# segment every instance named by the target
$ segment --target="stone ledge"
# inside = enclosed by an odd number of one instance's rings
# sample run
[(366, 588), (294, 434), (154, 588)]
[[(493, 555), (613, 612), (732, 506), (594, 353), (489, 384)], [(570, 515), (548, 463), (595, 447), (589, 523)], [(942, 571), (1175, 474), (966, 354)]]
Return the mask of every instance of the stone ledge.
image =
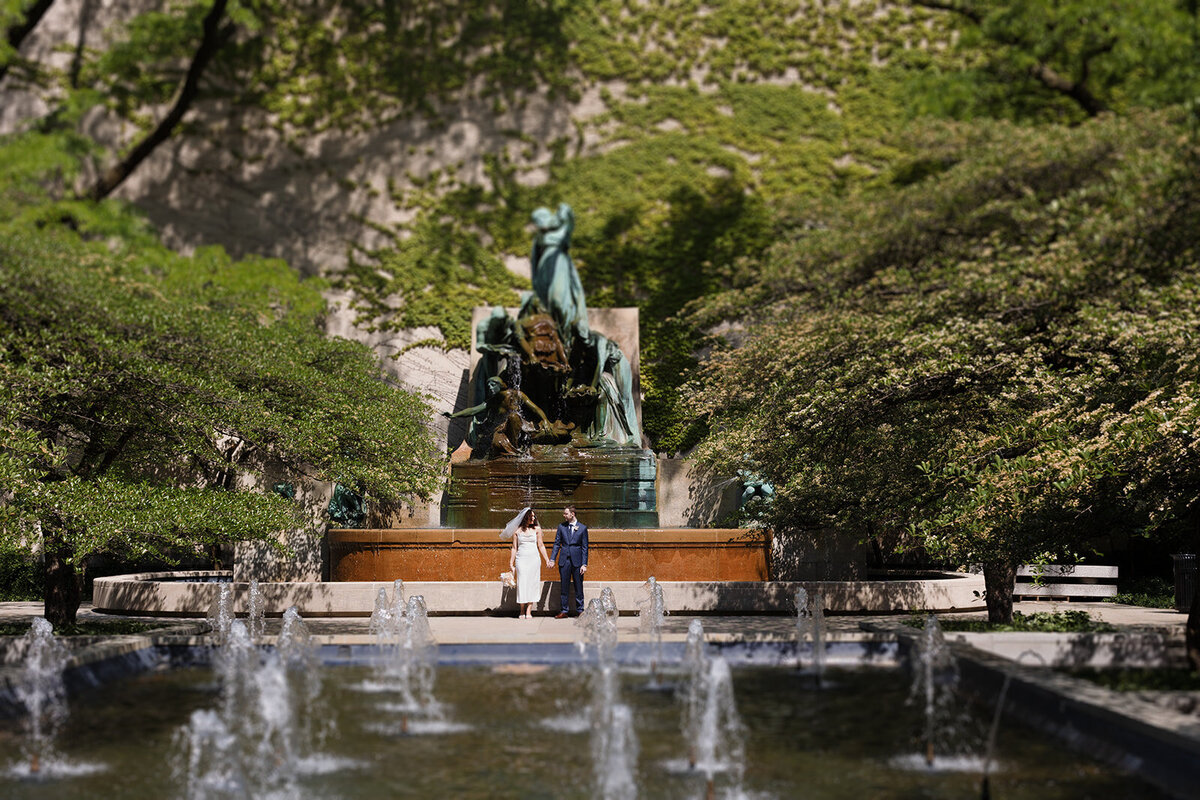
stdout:
[[(660, 581), (668, 609), (673, 613), (758, 613), (793, 614), (796, 589), (804, 587), (811, 597), (820, 592), (830, 613), (892, 612), (914, 610), (939, 611), (973, 609), (982, 605), (974, 593), (982, 589), (982, 577), (947, 572), (942, 578), (925, 580), (829, 582), (731, 581)], [(171, 616), (204, 616), (219, 594), (221, 583), (190, 583), (179, 578), (212, 578), (214, 573), (145, 573), (96, 579), (94, 586), (94, 608), (111, 613)], [(260, 583), (268, 615), (278, 615), (294, 604), (304, 617), (370, 616), (379, 589), (392, 590), (392, 582)], [(484, 614), (515, 611), (515, 591), (503, 589), (498, 581), (405, 581), (406, 595), (424, 595), (430, 614)], [(603, 586), (611, 587), (621, 612), (635, 613), (648, 595), (643, 581), (585, 581), (585, 597), (594, 598)], [(558, 609), (558, 581), (544, 581), (537, 610)], [(235, 612), (245, 614), (248, 583), (234, 583)]]
[(1087, 633), (1023, 632), (988, 633), (962, 632), (949, 632), (944, 635), (947, 640), (962, 642), (980, 650), (1030, 666), (1062, 668), (1111, 668), (1160, 667), (1167, 662), (1167, 637), (1161, 632)]
[(1069, 747), (1137, 774), (1174, 797), (1193, 797), (1200, 778), (1200, 722), (1193, 716), (1164, 708), (1130, 695), (1052, 670), (1033, 668), (972, 647), (962, 642), (953, 645), (965, 683), (985, 697), (995, 698), (1007, 683), (1005, 717), (1061, 738)]
[[(589, 543), (618, 544), (677, 545), (683, 543), (700, 545), (715, 544), (755, 545), (762, 546), (768, 540), (764, 533), (746, 529), (728, 528), (653, 528), (619, 529), (588, 528)], [(511, 541), (501, 539), (497, 530), (490, 528), (446, 528), (345, 529), (332, 528), (327, 532), (331, 539), (341, 543), (388, 544), (434, 543), (445, 544), (457, 543), (481, 544), (506, 549), (511, 546)], [(552, 546), (554, 527), (543, 529), (547, 547)]]

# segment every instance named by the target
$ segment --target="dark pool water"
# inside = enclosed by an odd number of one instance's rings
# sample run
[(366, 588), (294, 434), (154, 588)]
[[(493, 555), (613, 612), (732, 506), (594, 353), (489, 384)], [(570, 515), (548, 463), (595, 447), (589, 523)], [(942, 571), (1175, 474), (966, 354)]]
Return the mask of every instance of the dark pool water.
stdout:
[[(326, 667), (322, 704), (336, 729), (319, 749), (320, 768), (299, 779), (300, 797), (363, 798), (589, 798), (595, 796), (590, 737), (583, 714), (591, 698), (588, 673), (580, 667), (442, 666), (437, 673), (436, 695), (445, 706), (445, 720), (430, 733), (401, 735), (386, 692), (368, 691), (373, 673), (366, 667)], [(874, 800), (926, 798), (979, 798), (979, 773), (905, 769), (905, 759), (919, 752), (920, 710), (906, 703), (908, 684), (902, 671), (878, 669), (831, 674), (835, 687), (818, 693), (794, 673), (778, 669), (734, 669), (736, 702), (746, 728), (745, 797)], [(184, 797), (183, 784), (172, 768), (182, 758), (176, 735), (195, 710), (216, 708), (220, 698), (210, 670), (191, 668), (154, 672), (108, 684), (72, 698), (70, 718), (57, 743), (73, 774), (32, 782), (11, 769), (19, 746), (19, 725), (6, 721), (0, 729), (0, 798), (103, 797), (107, 799)], [(1161, 797), (1150, 786), (1007, 723), (1000, 730), (992, 796), (998, 800), (1065, 800)], [(643, 691), (646, 675), (622, 675), (622, 699), (633, 707), (638, 750), (636, 773), (640, 798), (703, 798), (703, 780), (669, 770), (687, 751), (680, 729), (681, 704), (670, 693)], [(982, 720), (963, 725), (962, 750), (979, 752)], [(718, 778), (718, 797), (730, 788)]]

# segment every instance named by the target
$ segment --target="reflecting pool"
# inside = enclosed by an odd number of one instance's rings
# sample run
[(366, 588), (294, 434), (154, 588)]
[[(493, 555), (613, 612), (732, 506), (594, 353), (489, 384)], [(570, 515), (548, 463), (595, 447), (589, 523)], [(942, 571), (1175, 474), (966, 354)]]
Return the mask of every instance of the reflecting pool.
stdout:
[[(321, 668), (320, 696), (305, 705), (321, 715), (312, 750), (288, 765), (295, 773), (280, 794), (301, 797), (589, 798), (598, 796), (593, 754), (594, 665), (501, 664), (490, 666), (438, 666), (435, 681), (436, 714), (414, 719), (369, 666), (330, 666)], [(733, 667), (733, 694), (743, 727), (745, 763), (740, 796), (755, 798), (874, 799), (979, 797), (980, 775), (974, 770), (989, 709), (978, 709), (978, 719), (964, 712), (958, 734), (962, 766), (928, 770), (920, 756), (924, 713), (910, 699), (910, 677), (897, 669), (830, 670), (822, 690), (785, 668)], [(57, 798), (71, 795), (122, 798), (237, 796), (228, 786), (188, 784), (186, 735), (198, 712), (216, 712), (223, 702), (219, 677), (208, 666), (158, 669), (73, 695), (70, 718), (55, 742), (62, 769), (46, 768), (36, 780), (24, 777), (16, 761), (22, 734), (19, 719), (0, 722), (0, 766), (0, 796), (16, 798)], [(1040, 800), (1128, 797), (1161, 798), (1150, 786), (1007, 722), (1000, 727), (990, 789), (994, 798)], [(704, 798), (705, 776), (685, 768), (688, 749), (682, 722), (685, 703), (641, 671), (622, 670), (615, 691), (630, 709), (635, 747), (631, 767), (639, 798)], [(732, 778), (719, 772), (713, 784), (717, 798), (732, 795)], [(242, 754), (283, 764), (281, 753)]]

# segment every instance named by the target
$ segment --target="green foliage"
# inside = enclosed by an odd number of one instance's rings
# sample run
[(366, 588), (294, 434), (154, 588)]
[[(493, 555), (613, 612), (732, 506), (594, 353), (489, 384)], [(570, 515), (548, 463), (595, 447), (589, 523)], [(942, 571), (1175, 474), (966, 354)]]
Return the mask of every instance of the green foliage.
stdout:
[[(298, 138), (332, 128), (363, 131), (401, 115), (418, 113), (435, 118), (465, 91), (513, 99), (518, 92), (548, 88), (553, 93), (567, 90), (567, 40), (562, 29), (566, 9), (555, 1), (527, 0), (500, 5), (474, 0), (446, 2), (318, 2), (298, 4), (272, 0), (268, 2), (230, 2), (223, 23), (234, 33), (203, 75), (203, 95), (270, 111), (275, 127)], [(144, 127), (152, 120), (150, 108), (170, 101), (200, 40), (203, 20), (212, 3), (192, 0), (141, 11), (111, 31), (106, 47), (90, 56), (72, 85), (63, 74), (51, 78), (63, 88), (86, 92), (122, 118)]]
[(8, 546), (29, 550), (42, 536), (68, 546), (77, 561), (95, 552), (170, 559), (174, 551), (245, 539), (270, 539), (280, 530), (301, 524), (299, 506), (270, 492), (232, 491), (267, 470), (361, 486), (370, 497), (389, 502), (427, 495), (439, 484), (440, 462), (426, 428), (428, 409), (419, 399), (383, 383), (374, 354), (361, 345), (321, 334), (322, 283), (302, 280), (282, 262), (251, 258), (237, 263), (216, 247), (183, 257), (159, 245), (136, 217), (116, 204), (60, 201), (40, 188), (57, 183), (49, 176), (34, 180), (41, 165), (60, 163), (47, 155), (53, 148), (37, 133), (2, 142), (0, 156), (18, 165), (0, 184), (0, 296), (0, 482), (11, 495), (0, 507), (0, 520)]
[(1079, 121), (1089, 113), (1076, 98), (1038, 78), (1039, 70), (1048, 69), (1068, 84), (1079, 84), (1105, 108), (1118, 111), (1169, 106), (1191, 98), (1197, 75), (1194, 46), (1190, 33), (1193, 22), (1184, 5), (1175, 0), (1097, 3), (1090, 0), (1070, 0), (1048, 3), (1037, 0), (969, 0), (960, 4), (968, 13), (945, 12), (946, 21), (962, 31), (956, 47), (966, 63), (962, 68), (924, 70), (913, 74), (914, 111), (965, 118), (984, 116), (1031, 121)]
[[(607, 110), (580, 127), (580, 141), (522, 142), (546, 168), (546, 181), (532, 185), (524, 179), (526, 159), (505, 151), (487, 160), (489, 189), (460, 185), (453, 176), (435, 175), (393, 193), (397, 203), (419, 216), (392, 245), (371, 253), (358, 253), (339, 285), (353, 293), (366, 322), (386, 328), (437, 325), (448, 347), (465, 347), (472, 304), (512, 304), (524, 282), (500, 271), (496, 253), (525, 255), (529, 249), (528, 215), (535, 207), (569, 201), (579, 217), (572, 250), (592, 306), (636, 305), (640, 308), (645, 428), (657, 448), (671, 451), (691, 447), (701, 429), (681, 404), (680, 389), (705, 338), (670, 320), (688, 301), (732, 285), (740, 259), (757, 258), (774, 237), (773, 206), (792, 196), (820, 197), (870, 185), (902, 151), (892, 130), (904, 113), (896, 102), (903, 70), (861, 67), (883, 48), (898, 66), (910, 56), (903, 43), (940, 35), (941, 28), (923, 12), (892, 8), (881, 18), (870, 5), (802, 16), (786, 5), (722, 3), (710, 14), (697, 14), (693, 3), (635, 5), (601, 2), (573, 7), (561, 17), (582, 88), (617, 78), (628, 85), (621, 96), (601, 91)], [(599, 135), (597, 145), (581, 150), (582, 137)], [(692, 81), (699, 70), (710, 83), (702, 89)], [(780, 85), (761, 81), (788, 76)]]
[(149, 10), (133, 16), (121, 30), (122, 36), (113, 41), (88, 64), (81, 77), (88, 89), (102, 96), (107, 107), (122, 117), (145, 124), (150, 120), (145, 106), (160, 106), (170, 102), (182, 76), (181, 69), (200, 42), (204, 17), (211, 6), (210, 2), (173, 4), (168, 10)]
[(11, 549), (12, 543), (0, 543), (0, 602), (41, 600), (42, 594), (42, 566), (39, 560), (31, 557), (28, 553)]
[[(1011, 623), (998, 624), (979, 619), (939, 619), (939, 624), (943, 631), (950, 632), (1044, 632), (1067, 633), (1096, 633), (1115, 632), (1117, 628), (1107, 623), (1092, 619), (1086, 611), (1045, 612), (1036, 612), (1027, 615), (1019, 611), (1015, 611)], [(904, 625), (924, 629), (924, 617), (913, 617), (904, 621)]]
[(1173, 609), (1175, 600), (1174, 588), (1170, 581), (1163, 578), (1147, 578), (1121, 582), (1123, 591), (1112, 597), (1104, 598), (1104, 601), (1152, 608), (1162, 608)]
[(729, 475), (751, 458), (777, 490), (771, 521), (778, 529), (835, 527), (877, 537), (883, 548), (919, 545), (950, 563), (1025, 562), (1070, 550), (1105, 529), (1194, 531), (1200, 505), (1193, 452), (1200, 404), (1200, 365), (1195, 354), (1200, 277), (1190, 221), (1200, 199), (1191, 155), (1179, 151), (1179, 117), (1144, 114), (1065, 128), (1029, 129), (1009, 125), (937, 126), (925, 130), (926, 158), (950, 164), (914, 183), (911, 168), (894, 189), (845, 200), (795, 205), (789, 212), (791, 228), (734, 290), (696, 302), (691, 321), (702, 328), (732, 322), (730, 344), (707, 361), (694, 384), (694, 410), (713, 432), (700, 449), (705, 461)]
[(515, 305), (518, 300), (516, 287), (529, 284), (509, 272), (494, 252), (482, 245), (478, 224), (472, 224), (472, 213), (452, 214), (451, 209), (465, 210), (461, 195), (456, 194), (442, 200), (436, 213), (425, 214), (416, 224), (414, 236), (396, 241), (394, 246), (373, 253), (353, 252), (348, 266), (336, 279), (336, 285), (352, 291), (354, 306), (369, 327), (399, 330), (427, 326), (440, 329), (445, 347), (469, 348), (471, 339), (471, 308), (481, 305)]
[(556, 0), (522, 0), (501, 4), (479, 0), (425, 1), (415, 2), (270, 3), (252, 6), (261, 19), (264, 34), (248, 41), (241, 49), (261, 66), (250, 73), (249, 92), (259, 104), (278, 115), (279, 124), (309, 133), (331, 127), (366, 130), (381, 121), (416, 110), (437, 119), (444, 106), (467, 90), (485, 96), (513, 99), (519, 91), (547, 88), (553, 93), (567, 90), (568, 41), (562, 25), (569, 8)]
[[(1078, 105), (1032, 81), (1029, 66), (1044, 64), (1073, 79), (1088, 60), (1087, 87), (1117, 110), (1176, 102), (1195, 75), (1185, 12), (1166, 0), (1149, 4), (975, 3), (981, 22), (911, 4), (879, 2), (796, 5), (735, 0), (631, 4), (621, 0), (421, 3), (282, 3), (232, 3), (227, 14), (237, 33), (204, 74), (202, 98), (228, 101), (203, 118), (214, 126), (186, 128), (218, 143), (263, 109), (297, 154), (306, 154), (315, 134), (333, 129), (371, 134), (395, 119), (411, 119), (414, 131), (444, 131), (462, 105), (486, 104), (510, 130), (480, 131), (486, 179), (478, 182), (452, 164), (436, 173), (416, 173), (410, 163), (382, 166), (390, 197), (416, 217), (373, 252), (355, 251), (337, 285), (349, 291), (365, 325), (377, 328), (437, 327), (444, 347), (466, 347), (471, 306), (514, 303), (525, 282), (504, 270), (501, 256), (525, 256), (529, 210), (566, 199), (580, 212), (574, 253), (592, 305), (636, 303), (641, 309), (647, 431), (659, 449), (687, 448), (702, 429), (679, 398), (705, 335), (670, 320), (687, 301), (741, 285), (743, 274), (775, 271), (761, 256), (779, 235), (774, 213), (802, 227), (808, 206), (873, 190), (888, 180), (916, 181), (925, 170), (950, 169), (945, 159), (913, 158), (907, 176), (892, 168), (910, 154), (900, 122), (916, 113), (1079, 120)], [(136, 15), (111, 32), (108, 47), (87, 57), (78, 81), (45, 69), (65, 125), (100, 102), (119, 118), (144, 128), (175, 90), (209, 4), (186, 1)], [(542, 141), (528, 132), (531, 114), (557, 114), (586, 93), (602, 102), (577, 118), (575, 136)], [(374, 224), (354, 216), (348, 227)]]
[[(385, 181), (397, 205), (417, 215), (386, 248), (356, 253), (339, 286), (350, 290), (366, 325), (386, 328), (437, 327), (445, 347), (465, 347), (471, 306), (513, 302), (525, 283), (504, 271), (500, 257), (527, 253), (527, 219), (532, 208), (566, 199), (581, 212), (575, 253), (593, 305), (636, 302), (643, 310), (643, 342), (673, 341), (643, 358), (652, 438), (668, 449), (685, 445), (688, 424), (674, 398), (694, 342), (662, 328), (684, 302), (724, 285), (735, 258), (756, 256), (770, 237), (769, 208), (785, 196), (849, 191), (871, 181), (899, 152), (890, 134), (902, 112), (897, 91), (908, 70), (930, 63), (959, 64), (922, 46), (943, 40), (950, 29), (937, 14), (880, 3), (821, 6), (800, 14), (792, 4), (728, 1), (702, 7), (693, 1), (635, 4), (606, 0), (567, 5), (555, 0), (528, 0), (503, 4), (459, 0), (449, 3), (231, 3), (227, 20), (236, 30), (202, 76), (199, 108), (182, 130), (220, 145), (260, 109), (300, 155), (313, 134), (331, 129), (369, 133), (400, 117), (435, 133), (454, 118), (458, 104), (487, 103), (515, 130), (482, 133), (489, 178), (480, 187), (454, 169), (412, 175), (402, 164)], [(56, 124), (70, 126), (99, 104), (134, 131), (147, 129), (176, 90), (210, 4), (193, 0), (141, 12), (110, 31), (105, 48), (87, 54), (77, 76), (43, 67)], [(533, 95), (550, 100), (553, 114), (586, 92), (600, 95), (606, 109), (578, 122), (576, 137), (540, 141), (525, 132)], [(531, 163), (541, 164), (549, 179), (535, 187), (525, 173)], [(356, 217), (346, 222), (356, 227), (373, 223)]]

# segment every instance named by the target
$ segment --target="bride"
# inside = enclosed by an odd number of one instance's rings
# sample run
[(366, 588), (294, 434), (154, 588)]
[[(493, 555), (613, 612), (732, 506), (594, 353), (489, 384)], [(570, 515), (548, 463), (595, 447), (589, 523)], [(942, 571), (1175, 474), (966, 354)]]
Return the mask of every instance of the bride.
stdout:
[(545, 548), (542, 529), (533, 510), (526, 506), (506, 527), (503, 536), (511, 536), (513, 542), (510, 554), (510, 568), (515, 574), (517, 594), (517, 602), (520, 607), (519, 619), (531, 619), (533, 605), (540, 599), (541, 587), (541, 560), (549, 567), (552, 563)]

